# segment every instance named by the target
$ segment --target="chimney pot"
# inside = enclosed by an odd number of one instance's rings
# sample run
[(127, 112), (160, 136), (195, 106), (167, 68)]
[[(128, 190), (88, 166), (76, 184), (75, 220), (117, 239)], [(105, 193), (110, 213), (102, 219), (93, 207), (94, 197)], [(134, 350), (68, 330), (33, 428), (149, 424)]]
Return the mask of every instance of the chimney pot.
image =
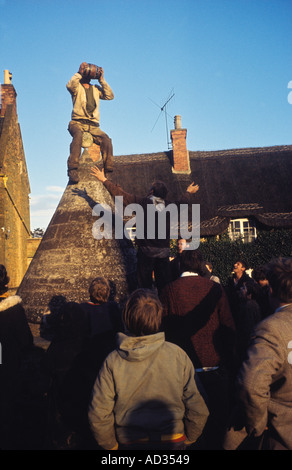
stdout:
[(174, 118), (175, 129), (181, 129), (181, 116), (177, 115)]
[(15, 90), (13, 85), (11, 83), (12, 75), (13, 74), (8, 71), (10, 70), (4, 70), (4, 84), (1, 85), (1, 102), (0, 117), (4, 117), (6, 110), (6, 109), (8, 105), (12, 105), (14, 115), (18, 114), (17, 113), (16, 108), (16, 100), (17, 94)]
[(12, 73), (9, 72), (9, 70), (4, 70), (4, 84), (11, 84), (12, 77)]

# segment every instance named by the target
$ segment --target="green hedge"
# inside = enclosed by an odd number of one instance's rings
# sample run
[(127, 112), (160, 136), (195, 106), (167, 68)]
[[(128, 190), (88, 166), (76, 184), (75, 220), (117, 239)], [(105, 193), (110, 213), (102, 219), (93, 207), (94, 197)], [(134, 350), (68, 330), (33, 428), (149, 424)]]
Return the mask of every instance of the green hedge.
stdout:
[[(234, 263), (238, 257), (244, 258), (251, 269), (266, 263), (275, 257), (283, 256), (286, 257), (292, 257), (292, 229), (287, 230), (259, 231), (256, 240), (250, 243), (245, 243), (241, 240), (231, 241), (227, 235), (221, 236), (219, 240), (215, 237), (208, 237), (206, 241), (200, 243), (200, 249), (205, 259), (209, 261), (213, 264), (213, 271), (220, 279), (223, 285), (225, 284), (232, 271)], [(176, 244), (172, 241), (171, 245), (172, 253), (174, 253)]]

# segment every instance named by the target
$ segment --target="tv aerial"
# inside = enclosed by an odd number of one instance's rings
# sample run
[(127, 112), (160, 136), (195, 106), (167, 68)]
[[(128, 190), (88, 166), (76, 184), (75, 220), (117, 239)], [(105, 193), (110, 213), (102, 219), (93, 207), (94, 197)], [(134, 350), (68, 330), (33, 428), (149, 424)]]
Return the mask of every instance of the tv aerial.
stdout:
[(171, 143), (169, 139), (169, 135), (168, 126), (167, 116), (169, 116), (173, 121), (173, 117), (168, 114), (166, 110), (167, 106), (170, 101), (175, 95), (172, 88), (163, 106), (160, 106), (151, 99), (149, 98), (151, 102), (160, 108), (160, 112), (151, 130), (151, 132), (153, 131), (162, 113), (164, 113), (165, 117), (166, 132), (167, 138), (167, 144), (169, 150), (171, 147)]

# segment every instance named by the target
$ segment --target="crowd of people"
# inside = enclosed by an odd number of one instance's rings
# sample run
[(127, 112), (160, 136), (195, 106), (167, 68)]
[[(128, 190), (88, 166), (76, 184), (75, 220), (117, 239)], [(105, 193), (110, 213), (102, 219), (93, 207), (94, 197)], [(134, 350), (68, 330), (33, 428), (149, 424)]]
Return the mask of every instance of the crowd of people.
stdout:
[[(280, 258), (273, 260), (264, 267), (253, 267), (252, 278), (246, 273), (247, 266), (243, 259), (235, 259), (228, 285), (222, 285), (210, 262), (185, 239), (178, 240), (177, 256), (170, 261), (170, 229), (168, 225), (164, 239), (156, 235), (147, 238), (147, 209), (153, 205), (158, 212), (167, 206), (167, 189), (163, 181), (155, 181), (143, 197), (128, 193), (107, 178), (113, 171), (113, 148), (111, 138), (99, 128), (99, 100), (112, 100), (115, 94), (105, 80), (102, 68), (83, 62), (66, 85), (72, 97), (73, 109), (68, 129), (72, 137), (67, 165), (70, 186), (79, 182), (79, 163), (84, 133), (90, 134), (94, 143), (100, 145), (104, 169), (92, 168), (91, 172), (113, 197), (122, 195), (124, 206), (135, 202), (143, 207), (145, 217), (144, 224), (145, 235), (137, 240), (137, 289), (130, 293), (125, 305), (119, 305), (110, 299), (110, 280), (100, 277), (93, 279), (89, 286), (88, 301), (83, 303), (60, 301), (58, 309), (51, 300), (52, 311), (42, 319), (41, 331), (51, 342), (43, 357), (42, 369), (47, 378), (45, 433), (44, 449), (151, 450), (258, 450), (262, 449), (292, 450), (292, 258)], [(0, 265), (0, 449), (16, 449), (15, 436), (21, 410), (15, 407), (19, 398), (21, 365), (26, 352), (33, 348), (34, 340), (20, 296), (8, 294), (9, 279), (5, 266)], [(189, 204), (200, 187), (193, 182), (186, 189), (178, 203)], [(91, 79), (99, 79), (99, 85), (91, 86)]]
[[(273, 260), (264, 267), (254, 269), (251, 278), (246, 272), (246, 265), (242, 259), (234, 260), (233, 273), (227, 285), (222, 286), (218, 277), (213, 280), (199, 249), (178, 249), (179, 269), (167, 285), (158, 293), (155, 282), (151, 288), (139, 287), (130, 294), (125, 305), (121, 306), (110, 300), (110, 282), (102, 277), (93, 280), (89, 287), (87, 303), (65, 302), (57, 313), (45, 317), (45, 325), (50, 331), (50, 344), (45, 354), (42, 367), (48, 376), (47, 407), (47, 446), (51, 449), (95, 449), (118, 450), (131, 449), (179, 450), (292, 449), (291, 433), (292, 413), (292, 258), (280, 258)], [(13, 439), (13, 410), (19, 369), (23, 352), (32, 347), (33, 339), (19, 296), (8, 296), (8, 276), (4, 266), (0, 266), (0, 337), (2, 360), (0, 367), (1, 392), (1, 448), (9, 448)]]

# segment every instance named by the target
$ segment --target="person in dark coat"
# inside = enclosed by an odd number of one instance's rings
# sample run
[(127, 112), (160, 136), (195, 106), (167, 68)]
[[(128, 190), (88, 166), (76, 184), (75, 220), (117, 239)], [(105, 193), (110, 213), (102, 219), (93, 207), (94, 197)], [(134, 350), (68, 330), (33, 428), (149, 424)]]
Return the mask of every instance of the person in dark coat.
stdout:
[(166, 340), (174, 343), (183, 348), (192, 361), (207, 395), (207, 404), (210, 411), (209, 419), (200, 441), (195, 445), (200, 449), (216, 450), (221, 448), (221, 440), (223, 436), (225, 421), (228, 415), (230, 392), (230, 385), (236, 364), (235, 345), (235, 327), (226, 295), (221, 285), (204, 277), (204, 268), (202, 255), (199, 250), (184, 250), (181, 256), (181, 263), (182, 273), (180, 277), (166, 286), (161, 295), (161, 301), (164, 309), (162, 327), (165, 332)]
[(291, 338), (292, 326), (292, 258), (279, 258), (271, 261), (267, 267), (267, 276), (271, 290), (270, 300), (274, 313), (263, 320), (255, 327), (251, 343), (248, 349), (246, 358), (238, 374), (237, 381), (237, 392), (238, 402), (234, 408), (233, 417), (225, 437), (224, 449), (229, 450), (244, 448), (248, 450), (254, 448), (254, 443), (263, 450), (292, 450), (292, 435), (291, 431), (292, 415), (292, 342)]
[(262, 319), (261, 315), (261, 311), (258, 303), (253, 297), (253, 291), (249, 285), (247, 286), (243, 286), (241, 290), (242, 298), (238, 312), (237, 319), (237, 347), (240, 364), (246, 357), (246, 352), (248, 348), (252, 335), (254, 328)]
[(110, 291), (110, 284), (104, 277), (98, 277), (93, 280), (89, 287), (90, 301), (81, 303), (69, 302), (62, 307), (59, 314), (58, 328), (47, 351), (46, 358), (46, 365), (51, 374), (50, 401), (51, 417), (49, 429), (51, 433), (50, 437), (53, 447), (60, 449), (83, 449), (96, 448), (96, 444), (91, 435), (88, 424), (87, 409), (91, 394), (92, 388), (98, 372), (105, 358), (116, 346), (116, 333), (123, 328), (120, 309), (117, 303), (109, 301)]
[(113, 351), (116, 347), (116, 336), (118, 332), (124, 332), (124, 327), (122, 317), (122, 311), (119, 305), (115, 301), (111, 300), (111, 293), (110, 284), (108, 280), (102, 277), (97, 277), (90, 283), (89, 290), (90, 301), (79, 304), (87, 316), (89, 336), (84, 349), (79, 358), (79, 369), (82, 374), (84, 383), (87, 383), (88, 399), (97, 375), (107, 355)]
[(29, 351), (33, 346), (33, 336), (30, 329), (22, 303), (22, 299), (16, 295), (9, 295), (8, 288), (9, 279), (6, 269), (4, 265), (0, 265), (0, 448), (5, 449), (9, 449), (13, 448), (13, 436), (15, 429), (17, 419), (16, 404), (19, 398), (20, 382), (20, 372), (21, 366), (25, 353)]
[(81, 379), (79, 367), (77, 367), (78, 361), (88, 339), (88, 322), (87, 317), (79, 304), (74, 302), (68, 302), (61, 308), (58, 328), (50, 345), (46, 352), (44, 363), (50, 377), (50, 384), (48, 394), (49, 421), (48, 426), (48, 442), (53, 448), (60, 449), (71, 449), (78, 448), (82, 439), (84, 429), (87, 425), (84, 421), (84, 411), (87, 407), (86, 395), (87, 391), (84, 383)]
[(255, 281), (246, 273), (247, 265), (244, 259), (238, 258), (234, 264), (232, 276), (228, 280), (226, 287), (226, 292), (229, 302), (231, 310), (236, 326), (238, 322), (238, 317), (241, 304), (245, 301), (244, 297), (242, 293), (242, 288), (247, 288), (248, 286), (250, 292), (256, 292), (257, 288)]
[(255, 297), (257, 302), (259, 305), (261, 311), (261, 315), (262, 319), (266, 318), (268, 316), (273, 313), (270, 303), (270, 289), (269, 282), (267, 278), (267, 271), (265, 266), (261, 266), (254, 269), (252, 273), (252, 277), (258, 286)]
[(178, 279), (181, 273), (181, 260), (180, 262), (182, 252), (187, 248), (189, 248), (189, 244), (188, 244), (186, 239), (180, 238), (177, 241), (177, 252), (176, 256), (172, 259), (170, 261), (170, 269), (171, 281)]
[(122, 328), (122, 320), (121, 311), (118, 305), (115, 301), (110, 300), (110, 284), (108, 280), (102, 277), (96, 277), (91, 283), (89, 287), (89, 292), (90, 300), (86, 302), (82, 302), (80, 305), (88, 317), (89, 327), (89, 333), (90, 337), (97, 335), (101, 335), (111, 330), (114, 334)]

